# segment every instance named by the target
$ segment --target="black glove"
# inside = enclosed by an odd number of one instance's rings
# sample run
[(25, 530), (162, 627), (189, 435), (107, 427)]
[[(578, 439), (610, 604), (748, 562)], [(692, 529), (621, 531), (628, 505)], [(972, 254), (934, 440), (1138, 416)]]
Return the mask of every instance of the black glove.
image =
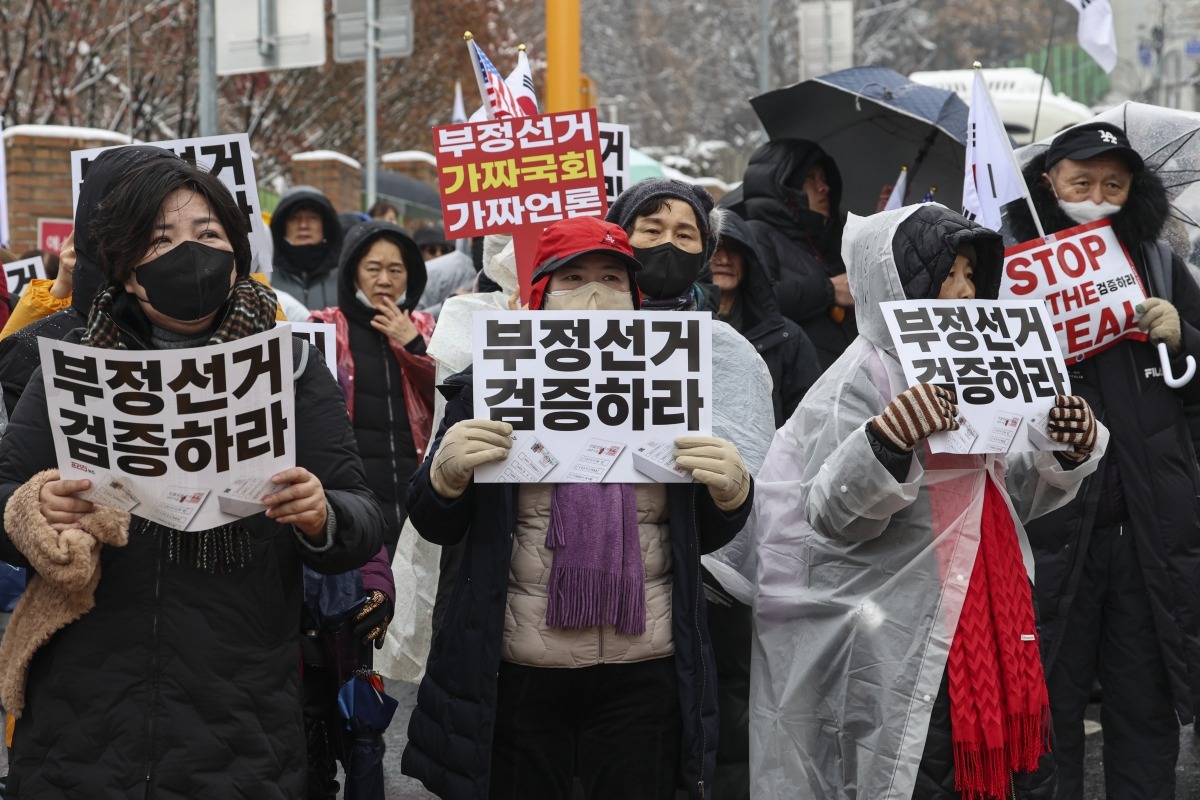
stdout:
[(376, 650), (382, 648), (387, 628), (392, 618), (393, 612), (393, 603), (382, 591), (373, 590), (355, 616), (355, 623), (353, 629), (353, 638), (364, 643), (374, 640)]

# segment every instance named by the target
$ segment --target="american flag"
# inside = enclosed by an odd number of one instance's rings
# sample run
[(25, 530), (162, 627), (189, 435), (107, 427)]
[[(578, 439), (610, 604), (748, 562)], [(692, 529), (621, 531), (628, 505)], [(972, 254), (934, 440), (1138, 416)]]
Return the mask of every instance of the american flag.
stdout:
[(523, 113), (515, 97), (502, 76), (490, 60), (473, 40), (467, 40), (482, 95), (489, 113), (488, 117), (492, 119), (523, 116)]
[(923, 203), (928, 203), (935, 202), (935, 195), (937, 190), (936, 186), (931, 186), (928, 191), (924, 196), (922, 200)]

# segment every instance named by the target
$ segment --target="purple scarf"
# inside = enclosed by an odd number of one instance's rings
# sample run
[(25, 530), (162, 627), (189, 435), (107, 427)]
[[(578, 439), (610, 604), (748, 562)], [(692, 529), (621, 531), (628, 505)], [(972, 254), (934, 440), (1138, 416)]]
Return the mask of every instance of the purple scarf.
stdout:
[(548, 583), (547, 621), (553, 628), (581, 628), (611, 624), (623, 635), (642, 635), (645, 630), (645, 576), (638, 527), (635, 486), (631, 484), (556, 484), (553, 489), (550, 518), (546, 536), (546, 546), (554, 555)]

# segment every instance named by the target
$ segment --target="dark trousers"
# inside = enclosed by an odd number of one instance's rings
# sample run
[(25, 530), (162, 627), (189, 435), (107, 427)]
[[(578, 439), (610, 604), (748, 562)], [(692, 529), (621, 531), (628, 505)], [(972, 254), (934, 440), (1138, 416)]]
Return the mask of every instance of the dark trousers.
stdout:
[(535, 668), (504, 662), (500, 666), (489, 797), (495, 800), (570, 800), (573, 776), (579, 775), (587, 800), (673, 800), (681, 737), (680, 706), (673, 657), (630, 664), (608, 664), (576, 669)]
[(1056, 660), (1047, 677), (1055, 729), (1059, 800), (1083, 799), (1084, 715), (1095, 679), (1102, 687), (1103, 762), (1107, 797), (1123, 800), (1166, 800), (1175, 796), (1175, 772), (1179, 743), (1179, 728), (1132, 531), (1119, 526), (1094, 529)]
[(726, 593), (707, 569), (702, 569), (707, 605), (708, 626), (715, 656), (718, 689), (719, 729), (716, 770), (714, 778), (713, 797), (719, 800), (750, 800), (749, 741), (749, 706), (751, 658), (753, 631), (752, 609)]

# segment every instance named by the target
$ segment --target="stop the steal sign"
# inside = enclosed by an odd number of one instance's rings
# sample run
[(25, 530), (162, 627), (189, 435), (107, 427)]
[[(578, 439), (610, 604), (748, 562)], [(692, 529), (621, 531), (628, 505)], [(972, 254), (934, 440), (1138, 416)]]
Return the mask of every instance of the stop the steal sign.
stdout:
[(1135, 307), (1146, 298), (1146, 293), (1129, 255), (1114, 233), (1107, 219), (1061, 231), (1044, 239), (1035, 239), (1007, 249), (999, 297), (1003, 299), (1042, 299), (1046, 304), (1067, 363), (1092, 356), (1126, 337), (1145, 340), (1145, 334), (1137, 329)]

